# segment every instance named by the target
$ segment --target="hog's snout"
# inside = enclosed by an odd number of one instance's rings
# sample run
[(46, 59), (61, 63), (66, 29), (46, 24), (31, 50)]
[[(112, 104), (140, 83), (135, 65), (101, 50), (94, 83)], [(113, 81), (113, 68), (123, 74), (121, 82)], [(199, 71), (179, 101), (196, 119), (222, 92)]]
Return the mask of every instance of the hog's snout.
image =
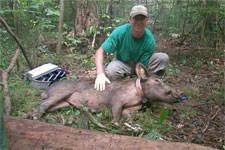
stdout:
[(166, 95), (170, 95), (175, 99), (180, 99), (178, 98), (182, 97), (183, 94), (184, 93), (178, 90), (168, 90), (166, 94)]
[[(166, 90), (163, 95), (162, 94), (161, 100), (169, 103), (173, 103), (177, 101), (176, 100), (180, 98), (181, 96), (180, 92), (177, 92), (176, 90), (168, 89), (170, 90)], [(160, 95), (159, 98), (160, 100)]]
[(180, 90), (172, 91), (171, 90), (167, 92), (170, 93), (173, 98), (173, 102), (176, 103), (180, 102), (187, 99), (187, 96), (184, 95), (183, 92), (179, 91)]
[(182, 96), (183, 92), (178, 91), (175, 91), (171, 94), (176, 98), (178, 98)]
[(165, 95), (169, 95), (173, 93), (172, 92), (171, 90), (168, 91), (167, 92), (166, 90)]

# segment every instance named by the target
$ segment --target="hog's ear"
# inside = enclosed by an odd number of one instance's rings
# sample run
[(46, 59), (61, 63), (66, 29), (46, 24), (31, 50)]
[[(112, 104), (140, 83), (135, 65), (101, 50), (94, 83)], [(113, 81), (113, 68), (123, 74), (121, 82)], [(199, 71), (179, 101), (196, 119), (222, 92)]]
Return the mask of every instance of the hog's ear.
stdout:
[(139, 63), (137, 63), (136, 66), (135, 70), (136, 70), (137, 77), (140, 79), (142, 80), (140, 81), (144, 81), (148, 79), (149, 75), (149, 74), (146, 68), (143, 64)]

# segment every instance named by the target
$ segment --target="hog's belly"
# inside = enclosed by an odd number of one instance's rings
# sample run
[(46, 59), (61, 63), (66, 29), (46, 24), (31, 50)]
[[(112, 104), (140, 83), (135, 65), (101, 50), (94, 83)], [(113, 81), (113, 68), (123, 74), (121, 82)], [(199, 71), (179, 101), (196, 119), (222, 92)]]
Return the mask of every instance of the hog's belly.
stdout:
[(67, 100), (67, 102), (73, 105), (74, 106), (79, 108), (83, 106), (87, 106), (90, 109), (99, 109), (101, 106), (106, 105), (107, 105), (107, 101), (106, 98), (105, 98), (101, 95), (100, 95), (95, 91), (89, 91), (87, 92), (76, 92), (71, 95)]

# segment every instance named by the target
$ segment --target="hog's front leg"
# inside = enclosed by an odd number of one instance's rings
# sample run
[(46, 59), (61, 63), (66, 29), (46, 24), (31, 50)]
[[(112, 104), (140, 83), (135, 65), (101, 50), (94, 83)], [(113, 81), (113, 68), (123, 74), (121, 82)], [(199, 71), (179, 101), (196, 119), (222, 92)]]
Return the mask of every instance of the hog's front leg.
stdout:
[(136, 106), (134, 106), (128, 107), (123, 109), (122, 112), (122, 114), (125, 118), (126, 116), (126, 121), (128, 124), (132, 124), (132, 120), (131, 115), (132, 113), (137, 111), (141, 109), (142, 105), (140, 104)]
[(113, 104), (112, 107), (112, 114), (113, 118), (112, 123), (117, 126), (119, 126), (119, 121), (121, 116), (122, 110), (122, 105), (118, 104)]

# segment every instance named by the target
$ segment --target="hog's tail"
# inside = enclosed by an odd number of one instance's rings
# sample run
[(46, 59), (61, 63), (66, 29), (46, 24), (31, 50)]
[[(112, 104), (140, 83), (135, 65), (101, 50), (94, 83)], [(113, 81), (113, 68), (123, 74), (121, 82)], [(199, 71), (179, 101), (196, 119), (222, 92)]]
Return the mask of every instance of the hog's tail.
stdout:
[(41, 97), (43, 100), (48, 98), (49, 97), (47, 93), (46, 92), (42, 92), (44, 93), (41, 93)]

